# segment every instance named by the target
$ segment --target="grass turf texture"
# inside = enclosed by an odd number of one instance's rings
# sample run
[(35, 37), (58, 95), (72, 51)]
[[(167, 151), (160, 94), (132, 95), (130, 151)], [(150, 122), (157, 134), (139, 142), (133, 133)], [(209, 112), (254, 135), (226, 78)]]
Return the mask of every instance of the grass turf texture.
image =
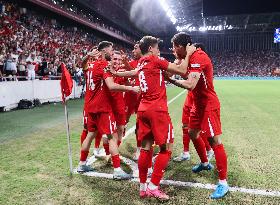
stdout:
[[(69, 176), (68, 166), (67, 145), (64, 121), (64, 110), (61, 104), (51, 104), (30, 110), (20, 110), (0, 114), (0, 204), (149, 204), (157, 204), (157, 200), (140, 200), (138, 194), (138, 183), (108, 180), (77, 175)], [(221, 111), (223, 130), (222, 139), (228, 154), (229, 174), (229, 185), (249, 188), (279, 190), (280, 180), (278, 176), (280, 167), (279, 161), (280, 157), (279, 147), (280, 143), (279, 133), (280, 111), (280, 96), (279, 91), (280, 81), (221, 81), (215, 81), (215, 86), (220, 99), (222, 107)], [(240, 193), (230, 193), (226, 198), (215, 201), (209, 199), (210, 190), (190, 188), (181, 188), (164, 185), (163, 189), (172, 197), (168, 204), (279, 204), (279, 198), (271, 197), (256, 196)], [(165, 174), (166, 179), (206, 183), (217, 183), (217, 172), (213, 171), (196, 174), (191, 173), (191, 167), (196, 164), (198, 158), (191, 143), (191, 161), (179, 164), (171, 162)], [(80, 134), (82, 129), (81, 118), (83, 104), (82, 100), (74, 100), (69, 102), (70, 123), (74, 165), (78, 164)], [(182, 151), (181, 128), (181, 111), (185, 97), (185, 93), (168, 106), (175, 130), (175, 143), (173, 157)], [(121, 147), (121, 154), (132, 158), (135, 137), (130, 135)], [(171, 99), (181, 92), (181, 88), (168, 88), (168, 99)], [(101, 164), (100, 170), (113, 173), (111, 169)], [(132, 126), (135, 121), (134, 116), (128, 126)]]

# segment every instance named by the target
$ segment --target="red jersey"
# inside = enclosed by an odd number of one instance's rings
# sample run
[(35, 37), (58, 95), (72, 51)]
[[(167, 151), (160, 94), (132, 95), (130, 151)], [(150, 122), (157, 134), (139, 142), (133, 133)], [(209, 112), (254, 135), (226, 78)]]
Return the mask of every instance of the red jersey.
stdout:
[(163, 71), (167, 70), (169, 62), (162, 58), (155, 56), (144, 56), (139, 61), (138, 68), (140, 69), (138, 73), (140, 83), (141, 93), (141, 99), (138, 111), (144, 111), (148, 110), (159, 111), (168, 111), (167, 103), (166, 88), (163, 74), (162, 70)]
[[(131, 77), (133, 78), (128, 78), (128, 80), (130, 84), (130, 85), (135, 86), (139, 86), (140, 84), (138, 77)], [(136, 69), (138, 64), (139, 60), (131, 60), (129, 63), (132, 68), (135, 69)]]
[(198, 49), (198, 50), (194, 52), (190, 58), (189, 69), (190, 73), (194, 72), (198, 72), (200, 73), (200, 77), (196, 86), (192, 91), (194, 99), (194, 106), (197, 108), (207, 110), (213, 110), (219, 108), (220, 108), (220, 103), (216, 93), (214, 89), (213, 80), (213, 67), (212, 63), (210, 59), (206, 53), (200, 49)]
[[(123, 113), (125, 112), (125, 108), (124, 93), (122, 92), (117, 92), (111, 91), (112, 103), (112, 108), (114, 112)], [(126, 78), (122, 77), (114, 76), (114, 82), (121, 85), (125, 85), (126, 80), (124, 79)], [(116, 71), (126, 71), (124, 70), (116, 69)]]
[(193, 97), (193, 95), (191, 91), (188, 91), (188, 93), (186, 97), (185, 104), (184, 102), (184, 107), (190, 107), (191, 108), (192, 107), (194, 102)]
[(86, 111), (90, 113), (109, 112), (113, 111), (112, 110), (112, 109), (110, 101), (110, 97), (111, 95), (109, 90), (104, 81), (107, 77), (112, 77), (111, 73), (106, 71), (106, 67), (108, 66), (108, 62), (105, 60), (96, 60), (89, 65), (87, 71), (85, 71), (86, 85), (85, 107)]

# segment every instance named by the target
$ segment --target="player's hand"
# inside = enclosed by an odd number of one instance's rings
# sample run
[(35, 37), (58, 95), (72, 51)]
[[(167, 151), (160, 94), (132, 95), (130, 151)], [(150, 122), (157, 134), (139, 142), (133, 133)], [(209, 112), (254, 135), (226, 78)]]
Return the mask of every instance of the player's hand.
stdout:
[(163, 73), (164, 77), (167, 81), (169, 79), (174, 75), (172, 73), (165, 71)]
[(91, 52), (88, 53), (88, 55), (95, 59), (97, 59), (101, 54), (97, 49), (95, 46), (91, 51)]
[(133, 86), (132, 89), (133, 92), (138, 93), (140, 92), (140, 87), (138, 86)]
[(196, 51), (196, 47), (194, 45), (190, 45), (190, 43), (188, 43), (186, 47), (186, 51), (188, 56), (190, 56)]
[(123, 62), (128, 62), (129, 61), (127, 56), (125, 52), (122, 50), (120, 50), (121, 56)]

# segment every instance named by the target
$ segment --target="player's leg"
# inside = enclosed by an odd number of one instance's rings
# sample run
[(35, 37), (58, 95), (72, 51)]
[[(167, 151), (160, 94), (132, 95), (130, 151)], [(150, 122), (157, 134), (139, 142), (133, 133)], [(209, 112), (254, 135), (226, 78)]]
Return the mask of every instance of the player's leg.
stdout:
[(190, 112), (191, 108), (190, 106), (186, 106), (188, 102), (188, 98), (186, 98), (182, 112), (182, 124), (183, 142), (183, 152), (178, 156), (173, 159), (175, 162), (179, 162), (187, 160), (190, 160), (189, 147), (190, 142), (190, 138), (188, 130), (188, 126), (190, 117)]
[(227, 156), (224, 147), (222, 143), (219, 135), (217, 136), (212, 137), (214, 138), (209, 138), (209, 142), (212, 147), (215, 154), (215, 157), (218, 174), (219, 178), (219, 182), (217, 187), (215, 191), (211, 194), (211, 198), (216, 199), (224, 197), (228, 192), (229, 191), (229, 187), (227, 181)]
[(93, 171), (93, 168), (89, 166), (86, 165), (86, 162), (90, 148), (92, 141), (96, 135), (97, 134), (96, 117), (94, 114), (90, 113), (88, 113), (87, 121), (87, 125), (88, 133), (81, 146), (80, 155), (80, 160), (79, 165), (77, 171), (80, 172), (84, 172)]
[(203, 139), (199, 136), (201, 130), (199, 129), (194, 128), (190, 128), (189, 130), (189, 134), (192, 141), (199, 157), (200, 159), (200, 163), (192, 168), (192, 171), (195, 173), (197, 173), (204, 170), (209, 170), (213, 169), (213, 165), (208, 162), (208, 158), (207, 157), (205, 145)]
[(154, 167), (150, 183), (148, 185), (146, 192), (147, 196), (152, 197), (154, 197), (160, 200), (168, 200), (169, 196), (159, 189), (159, 185), (161, 180), (163, 177), (166, 167), (167, 167), (172, 153), (174, 138), (173, 126), (172, 125), (171, 120), (167, 112), (153, 112), (155, 113), (151, 113), (151, 115), (150, 119), (152, 119), (152, 132), (154, 137), (155, 143), (155, 144), (159, 145), (160, 149), (160, 151), (155, 161)]
[(100, 145), (102, 138), (103, 135), (102, 134), (98, 132), (95, 138), (94, 150), (93, 155), (97, 157), (104, 157), (106, 155), (105, 152), (104, 148), (100, 148)]
[(190, 156), (189, 149), (190, 139), (188, 130), (188, 126), (187, 124), (183, 124), (182, 126), (183, 138), (183, 151), (180, 155), (173, 158), (173, 161), (177, 162), (181, 162), (186, 160), (190, 160)]
[(92, 132), (89, 131), (86, 138), (84, 140), (81, 147), (80, 156), (80, 160), (79, 165), (77, 171), (80, 172), (84, 172), (93, 171), (94, 169), (90, 166), (86, 165), (86, 162), (89, 152), (92, 141), (96, 135), (97, 133), (96, 131)]
[(208, 141), (208, 137), (207, 136), (206, 137), (204, 133), (200, 132), (200, 137), (203, 139), (206, 149), (208, 161), (209, 161), (213, 158), (214, 154), (214, 152)]
[(118, 142), (118, 146), (120, 146), (121, 145), (122, 139), (124, 136), (125, 130), (126, 120), (126, 116), (125, 112), (121, 113), (115, 113), (116, 120), (117, 126)]
[(139, 140), (138, 131), (139, 128), (138, 121), (136, 118), (136, 126), (135, 130), (136, 142), (136, 146), (137, 144), (136, 150), (133, 156), (133, 160), (137, 161), (139, 158), (141, 146), (141, 140)]
[(113, 113), (102, 113), (98, 124), (98, 130), (102, 133), (106, 134), (109, 142), (109, 148), (111, 156), (114, 169), (114, 173), (113, 175), (114, 179), (120, 180), (123, 179), (127, 179), (131, 178), (131, 175), (124, 172), (120, 166), (120, 158), (118, 148), (118, 136), (116, 130), (116, 122)]
[(206, 132), (206, 136), (209, 136), (208, 140), (210, 144), (213, 149), (215, 155), (216, 163), (217, 168), (219, 177), (219, 181), (218, 185), (216, 189), (210, 197), (214, 199), (221, 198), (227, 194), (229, 190), (229, 187), (227, 183), (227, 156), (223, 145), (220, 137), (222, 133), (221, 129), (220, 114), (220, 110), (218, 109), (208, 113), (207, 118), (208, 119), (204, 121), (204, 125)]
[(118, 148), (118, 136), (116, 132), (115, 133), (107, 135), (109, 143), (109, 148), (113, 165), (114, 169), (113, 178), (117, 180), (130, 179), (132, 176), (123, 171), (120, 165), (120, 158)]
[(118, 148), (121, 144), (122, 140), (125, 126), (123, 125), (117, 125), (117, 128), (118, 142), (117, 141)]
[(152, 135), (150, 134), (146, 135), (151, 137), (148, 137), (142, 141), (142, 148), (141, 148), (139, 157), (138, 161), (138, 165), (140, 184), (140, 197), (145, 197), (146, 195), (147, 183), (146, 183), (148, 175), (148, 170), (150, 166), (152, 160), (153, 152), (152, 146), (153, 142)]
[(83, 129), (83, 130), (80, 137), (80, 142), (81, 146), (86, 137), (88, 133), (88, 130), (87, 129)]
[(83, 111), (83, 126), (84, 128), (81, 134), (80, 139), (80, 141), (81, 147), (83, 142), (87, 136), (88, 132), (87, 127), (88, 115), (85, 109)]
[(146, 183), (148, 174), (149, 167), (151, 167), (153, 154), (153, 150), (152, 146), (154, 142), (154, 141), (151, 128), (150, 120), (146, 117), (146, 113), (144, 112), (138, 112), (137, 115), (137, 119), (139, 127), (138, 132), (138, 139), (142, 141), (142, 148), (141, 148), (139, 157), (138, 162), (138, 166), (140, 182), (140, 197), (146, 197), (146, 193), (147, 185)]

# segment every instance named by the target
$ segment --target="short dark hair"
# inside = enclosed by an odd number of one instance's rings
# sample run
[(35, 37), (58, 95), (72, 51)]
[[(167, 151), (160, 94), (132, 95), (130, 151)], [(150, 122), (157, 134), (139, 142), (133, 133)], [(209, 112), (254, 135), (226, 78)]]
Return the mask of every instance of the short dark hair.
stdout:
[(205, 48), (204, 44), (200, 43), (194, 43), (194, 45), (196, 48), (200, 48), (202, 51), (206, 52), (206, 48)]
[(173, 43), (177, 46), (182, 46), (186, 47), (188, 43), (192, 44), (192, 41), (191, 36), (184, 32), (180, 32), (180, 33), (175, 34), (171, 40), (171, 43)]
[(142, 55), (143, 55), (147, 53), (148, 53), (149, 47), (152, 46), (152, 47), (157, 44), (161, 42), (160, 39), (156, 38), (152, 36), (145, 36), (139, 41), (139, 45)]
[(101, 50), (110, 46), (113, 46), (113, 43), (108, 41), (101, 41), (98, 45), (97, 49), (99, 50), (97, 51), (101, 51)]

